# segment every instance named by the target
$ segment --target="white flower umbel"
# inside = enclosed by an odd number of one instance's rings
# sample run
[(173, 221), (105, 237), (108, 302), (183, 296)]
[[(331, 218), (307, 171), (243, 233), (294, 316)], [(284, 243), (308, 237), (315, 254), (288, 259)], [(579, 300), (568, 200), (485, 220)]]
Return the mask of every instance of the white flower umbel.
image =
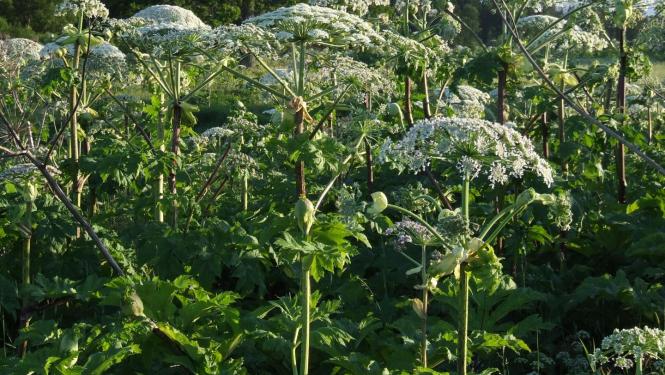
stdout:
[(316, 86), (324, 89), (332, 84), (334, 80), (343, 85), (351, 85), (359, 95), (369, 94), (376, 98), (384, 98), (388, 99), (394, 95), (396, 90), (394, 78), (389, 71), (383, 69), (370, 67), (366, 64), (355, 60), (347, 56), (336, 56), (328, 59), (323, 59), (319, 63), (319, 69), (312, 73), (309, 77), (310, 82)]
[(390, 0), (309, 0), (309, 4), (312, 5), (331, 8), (351, 13), (361, 16), (365, 16), (369, 11), (371, 6), (390, 6)]
[(256, 54), (265, 57), (273, 58), (276, 51), (280, 49), (280, 45), (277, 38), (273, 33), (266, 30), (253, 24), (243, 24), (238, 26), (234, 25), (225, 25), (216, 28), (203, 35), (207, 49), (212, 51), (221, 56), (228, 56), (239, 53), (246, 54), (250, 50)]
[(40, 59), (40, 52), (43, 47), (41, 44), (31, 40), (22, 38), (12, 38), (4, 41), (0, 40), (0, 62), (8, 61), (12, 61), (13, 64), (21, 64), (30, 61), (35, 61)]
[[(85, 50), (82, 51), (82, 56), (87, 59), (86, 68), (87, 78), (98, 79), (112, 75), (118, 75), (123, 73), (126, 69), (126, 58), (125, 54), (113, 45), (107, 42), (103, 42), (92, 47), (87, 55)], [(40, 55), (45, 59), (50, 59), (54, 64), (58, 66), (63, 64), (61, 60), (62, 57), (73, 57), (74, 53), (74, 48), (73, 44), (61, 45), (66, 38), (62, 37), (54, 42), (48, 43), (41, 48)]]
[[(522, 17), (517, 22), (518, 29), (524, 38), (533, 38), (529, 42), (535, 46), (548, 45), (554, 50), (561, 52), (569, 52), (572, 50), (582, 53), (590, 53), (602, 50), (608, 47), (608, 42), (604, 35), (604, 31), (596, 13), (592, 11), (584, 12), (584, 18), (578, 17), (574, 20), (569, 20), (561, 21), (555, 24), (559, 18), (547, 15), (533, 15)], [(547, 29), (545, 33), (540, 32), (551, 25), (555, 25)]]
[(154, 24), (163, 24), (161, 25), (175, 24), (193, 29), (209, 28), (199, 17), (197, 17), (192, 11), (177, 6), (167, 5), (153, 5), (138, 12), (131, 17), (135, 18), (139, 18), (150, 21)]
[(300, 3), (289, 7), (283, 7), (271, 12), (245, 20), (245, 22), (269, 29), (280, 39), (288, 42), (295, 41), (305, 41), (319, 43), (332, 43), (342, 45), (348, 45), (360, 47), (370, 47), (382, 44), (383, 38), (379, 33), (375, 31), (372, 25), (359, 17), (340, 10)]
[(408, 38), (391, 31), (384, 32), (385, 42), (377, 52), (382, 55), (396, 62), (399, 66), (399, 68), (416, 69), (428, 66), (430, 61), (434, 61), (436, 54), (429, 48), (423, 44), (413, 39)]
[(648, 360), (652, 361), (665, 359), (665, 331), (659, 329), (646, 327), (642, 328), (637, 327), (628, 329), (615, 329), (613, 333), (602, 340), (601, 347), (596, 349), (589, 357), (591, 367), (596, 368), (614, 365), (614, 366), (624, 370), (639, 366), (639, 372), (635, 373), (642, 373), (642, 364)]
[(11, 77), (17, 77), (18, 74), (24, 74), (31, 78), (35, 78), (39, 76), (38, 72), (40, 67), (39, 61), (40, 59), (40, 51), (44, 47), (40, 44), (29, 39), (17, 38), (0, 41), (0, 71), (1, 79), (8, 79)]
[(210, 27), (203, 22), (192, 12), (186, 9), (169, 5), (155, 5), (139, 11), (126, 22), (127, 26), (119, 36), (133, 46), (156, 57), (164, 55), (178, 55), (187, 54), (189, 50), (193, 49), (194, 45), (201, 41), (201, 36), (209, 31)]
[(460, 85), (452, 90), (446, 89), (441, 105), (448, 106), (452, 109), (457, 117), (474, 118), (484, 118), (485, 114), (485, 107), (491, 102), (491, 98), (489, 94), (468, 85)]
[(56, 7), (55, 16), (65, 16), (82, 17), (86, 19), (96, 18), (101, 19), (106, 19), (109, 15), (109, 11), (103, 3), (98, 0), (65, 0)]
[(530, 172), (541, 178), (548, 187), (553, 183), (553, 172), (549, 164), (536, 153), (530, 140), (509, 126), (478, 119), (462, 118), (438, 118), (422, 120), (415, 124), (403, 138), (396, 142), (386, 141), (382, 147), (379, 160), (393, 165), (401, 172), (407, 169), (416, 173), (421, 171), (433, 160), (456, 167), (462, 176), (468, 174), (470, 178), (486, 177), (492, 186), (503, 185), (511, 178), (521, 178), (525, 172)]

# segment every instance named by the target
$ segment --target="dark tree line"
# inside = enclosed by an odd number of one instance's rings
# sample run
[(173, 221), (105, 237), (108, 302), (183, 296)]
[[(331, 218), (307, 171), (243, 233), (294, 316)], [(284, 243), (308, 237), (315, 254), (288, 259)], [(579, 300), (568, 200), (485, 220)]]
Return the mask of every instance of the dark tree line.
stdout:
[[(180, 6), (192, 10), (202, 19), (209, 24), (215, 26), (228, 23), (236, 23), (247, 17), (281, 6), (299, 2), (294, 0), (152, 0), (104, 0), (105, 5), (109, 8), (111, 17), (120, 18), (128, 17), (139, 10), (155, 4), (167, 4)], [(45, 34), (60, 32), (61, 22), (53, 16), (56, 6), (62, 0), (0, 0), (0, 36), (25, 37), (36, 39)]]
[[(109, 8), (111, 17), (118, 18), (128, 17), (142, 9), (155, 4), (167, 4), (180, 6), (191, 10), (207, 23), (213, 26), (231, 23), (238, 23), (248, 17), (282, 6), (302, 2), (307, 0), (151, 0), (104, 0), (105, 5)], [(33, 39), (48, 39), (48, 34), (60, 32), (62, 22), (53, 16), (56, 6), (61, 0), (0, 0), (0, 37), (25, 37)], [(478, 34), (486, 41), (490, 41), (499, 34), (500, 24), (499, 19), (480, 4), (480, 0), (452, 0), (455, 4), (455, 12)], [(465, 45), (475, 45), (475, 38), (466, 30), (462, 30), (456, 42)]]

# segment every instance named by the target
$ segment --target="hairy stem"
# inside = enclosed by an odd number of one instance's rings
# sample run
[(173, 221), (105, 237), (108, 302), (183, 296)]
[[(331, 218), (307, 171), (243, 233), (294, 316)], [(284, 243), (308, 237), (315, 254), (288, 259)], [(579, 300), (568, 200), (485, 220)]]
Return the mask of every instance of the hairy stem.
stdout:
[(292, 341), (291, 346), (291, 360), (292, 374), (294, 375), (298, 375), (299, 372), (297, 362), (297, 354), (298, 340), (300, 329), (298, 326), (295, 330)]
[(172, 131), (171, 152), (173, 153), (174, 161), (169, 176), (169, 189), (171, 194), (173, 195), (171, 219), (171, 225), (174, 229), (177, 228), (177, 222), (178, 212), (177, 201), (175, 197), (177, 190), (176, 171), (177, 173), (177, 160), (179, 153), (179, 148), (180, 130), (182, 111), (180, 104), (176, 102), (173, 107), (172, 114)]
[(413, 112), (412, 95), (412, 79), (407, 75), (405, 76), (404, 93), (404, 116), (409, 127), (413, 126), (414, 122)]
[(302, 260), (301, 289), (302, 302), (301, 303), (301, 326), (303, 334), (301, 342), (300, 375), (307, 375), (309, 372), (309, 357), (310, 335), (310, 315), (311, 291), (309, 262)]
[(424, 94), (423, 105), (424, 117), (427, 119), (431, 118), (432, 116), (430, 105), (429, 87), (428, 78), (428, 74), (427, 69), (424, 69), (422, 81), (423, 90)]
[(542, 114), (542, 138), (543, 158), (545, 159), (549, 159), (549, 128), (547, 112), (546, 112)]
[(467, 375), (467, 354), (468, 350), (467, 346), (468, 324), (468, 298), (469, 288), (468, 283), (469, 279), (469, 275), (466, 270), (467, 264), (463, 261), (460, 265), (459, 298), (460, 296), (459, 324), (458, 333), (458, 346), (457, 371), (458, 375)]
[[(469, 285), (468, 287), (469, 276), (466, 270), (467, 265), (466, 260), (460, 264), (460, 276), (459, 293), (460, 299), (458, 337), (458, 375), (466, 375), (467, 371), (467, 356), (468, 318), (468, 301)], [(464, 179), (462, 197), (462, 209), (466, 227), (469, 228), (469, 206), (470, 184), (470, 179), (467, 173)]]
[(423, 288), (422, 291), (422, 298), (423, 310), (422, 308), (423, 315), (421, 325), (421, 365), (426, 368), (428, 366), (427, 357), (427, 325), (428, 321), (427, 317), (428, 305), (428, 286), (427, 267), (426, 246), (422, 246), (421, 255), (421, 276)]

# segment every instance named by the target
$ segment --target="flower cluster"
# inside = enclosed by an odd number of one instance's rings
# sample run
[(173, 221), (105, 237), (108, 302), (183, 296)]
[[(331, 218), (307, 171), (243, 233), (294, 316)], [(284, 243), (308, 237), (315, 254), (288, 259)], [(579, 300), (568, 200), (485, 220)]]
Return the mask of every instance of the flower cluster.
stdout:
[(445, 238), (451, 240), (451, 242), (463, 243), (464, 238), (468, 238), (478, 230), (478, 223), (471, 223), (467, 226), (466, 220), (459, 209), (452, 211), (447, 209), (443, 209), (438, 216), (436, 227), (437, 231)]
[[(562, 52), (573, 49), (580, 52), (588, 53), (605, 49), (609, 45), (603, 34), (602, 26), (595, 12), (590, 11), (581, 22), (569, 20), (555, 23), (559, 18), (547, 15), (533, 15), (522, 17), (518, 20), (517, 25), (520, 32), (526, 37), (532, 37), (537, 39), (531, 41), (537, 45), (546, 43), (551, 45), (552, 49)], [(541, 34), (541, 31), (549, 27), (547, 31)]]
[(530, 140), (509, 126), (478, 119), (462, 118), (434, 118), (427, 120), (422, 120), (415, 124), (403, 138), (395, 143), (388, 139), (382, 146), (379, 160), (384, 163), (390, 163), (401, 172), (408, 169), (414, 172), (422, 171), (432, 159), (456, 167), (461, 174), (473, 179), (481, 175), (486, 176), (492, 187), (505, 184), (511, 178), (521, 178), (527, 170), (538, 176), (550, 187), (553, 182), (553, 172), (549, 164), (536, 153)]
[(432, 193), (419, 182), (414, 185), (403, 186), (390, 194), (390, 201), (401, 207), (408, 207), (413, 212), (420, 215), (429, 214), (436, 210), (436, 206), (426, 198)]
[(103, 76), (123, 74), (126, 70), (126, 58), (125, 54), (112, 44), (105, 42), (91, 48), (88, 58), (88, 64), (87, 68), (93, 78), (100, 78)]
[(199, 135), (202, 137), (208, 139), (215, 139), (226, 138), (231, 136), (235, 134), (236, 133), (232, 130), (222, 127), (213, 127), (206, 130)]
[(274, 34), (264, 29), (253, 24), (244, 24), (240, 25), (223, 25), (203, 34), (203, 38), (209, 50), (214, 50), (218, 55), (227, 56), (239, 53), (244, 53), (251, 51), (263, 57), (273, 57), (276, 51), (280, 49), (280, 45)]
[(367, 14), (372, 6), (390, 6), (390, 0), (309, 0), (309, 4), (311, 5), (331, 8), (358, 15), (363, 16)]
[(662, 360), (665, 352), (665, 331), (658, 329), (646, 327), (642, 328), (636, 327), (634, 328), (621, 330), (617, 329), (610, 335), (604, 338), (600, 348), (598, 348), (589, 356), (592, 367), (601, 366), (611, 364), (623, 370), (630, 369), (633, 365), (633, 361), (641, 361), (647, 359), (658, 360)]
[(404, 14), (408, 11), (410, 15), (425, 17), (433, 17), (438, 14), (438, 10), (434, 8), (431, 0), (397, 0), (394, 6), (398, 14)]
[(97, 18), (98, 19), (106, 19), (109, 15), (109, 11), (101, 1), (97, 0), (65, 0), (56, 7), (56, 16), (66, 16), (83, 17), (87, 19)]
[[(86, 66), (86, 73), (88, 78), (97, 79), (102, 79), (112, 75), (118, 75), (126, 71), (126, 58), (125, 54), (113, 45), (107, 42), (103, 42), (90, 48), (89, 54), (86, 50), (81, 51), (83, 57), (87, 59)], [(40, 57), (47, 59), (51, 59), (54, 64), (62, 64), (58, 57), (73, 57), (75, 47), (71, 44), (63, 45), (67, 37), (61, 37), (54, 42), (48, 43), (40, 50)]]
[(353, 224), (356, 220), (356, 216), (364, 211), (367, 204), (362, 198), (363, 194), (358, 184), (356, 183), (352, 185), (344, 185), (339, 189), (337, 191), (335, 204), (338, 209), (338, 211), (342, 216), (342, 220), (348, 225)]
[(277, 38), (288, 42), (297, 41), (332, 43), (361, 47), (370, 47), (382, 44), (383, 38), (370, 24), (357, 16), (335, 9), (299, 3), (293, 6), (280, 8), (274, 11), (258, 16), (247, 19), (245, 23), (253, 24), (272, 30)]
[(193, 29), (201, 29), (209, 27), (204, 22), (191, 11), (177, 6), (167, 5), (154, 5), (140, 11), (133, 15), (133, 18), (140, 18), (146, 20), (152, 21), (152, 23), (162, 25), (177, 25)]
[(570, 230), (573, 221), (572, 208), (572, 199), (569, 194), (564, 194), (562, 193), (557, 195), (553, 203), (549, 207), (548, 214), (548, 218), (560, 229), (565, 231)]
[(43, 47), (42, 45), (29, 39), (19, 38), (4, 40), (5, 41), (0, 40), (0, 62), (11, 62), (15, 64), (21, 64), (24, 62), (38, 60), (40, 59), (40, 52)]
[(413, 243), (419, 245), (428, 244), (432, 239), (432, 235), (425, 226), (409, 219), (405, 219), (398, 222), (392, 227), (386, 230), (385, 234), (391, 236), (395, 236), (395, 247), (399, 250), (404, 250), (409, 243)]
[(120, 31), (119, 36), (132, 46), (149, 53), (155, 57), (174, 56), (198, 55), (198, 52), (194, 52), (195, 47), (203, 42), (202, 36), (210, 31), (210, 27), (203, 22), (191, 11), (180, 7), (168, 5), (156, 5), (143, 9), (126, 21), (124, 27), (119, 27)]
[(384, 35), (386, 42), (379, 52), (383, 55), (396, 60), (398, 64), (398, 69), (421, 69), (428, 65), (428, 61), (436, 57), (432, 50), (423, 44), (413, 39), (405, 37), (391, 31), (385, 31)]
[(337, 81), (343, 85), (350, 85), (364, 98), (364, 94), (369, 94), (374, 97), (389, 98), (393, 96), (396, 90), (393, 78), (389, 71), (383, 69), (370, 67), (364, 63), (355, 60), (346, 56), (335, 56), (335, 57), (320, 61), (318, 70), (310, 75), (309, 80), (319, 87), (329, 86), (331, 82)]
[[(557, 6), (562, 2), (559, 0), (527, 0), (519, 4), (525, 10), (530, 11), (534, 13), (539, 13), (551, 7)], [(480, 0), (480, 4), (491, 6), (493, 5), (492, 0)], [(577, 0), (569, 0), (572, 1), (579, 1)], [(581, 1), (587, 1), (585, 0), (578, 0)]]
[(29, 65), (34, 69), (38, 64), (34, 63), (40, 59), (40, 52), (43, 47), (41, 44), (28, 39), (18, 38), (12, 39), (0, 40), (0, 75), (5, 76), (6, 73), (10, 76), (15, 76), (20, 73), (25, 73), (32, 78), (38, 76), (30, 69), (24, 69)]
[(491, 99), (490, 95), (471, 86), (463, 85), (459, 85), (453, 90), (446, 89), (444, 96), (440, 105), (449, 106), (454, 112), (457, 117), (474, 118), (484, 118), (486, 105), (490, 103)]

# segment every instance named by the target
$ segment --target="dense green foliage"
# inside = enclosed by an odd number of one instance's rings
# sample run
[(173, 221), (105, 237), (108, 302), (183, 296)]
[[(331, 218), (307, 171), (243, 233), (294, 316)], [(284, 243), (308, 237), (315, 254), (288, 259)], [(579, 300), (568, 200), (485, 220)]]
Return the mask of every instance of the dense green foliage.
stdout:
[(0, 40), (0, 374), (567, 374), (665, 374), (665, 84), (651, 76), (650, 48), (665, 16), (662, 3), (650, 14), (642, 1), (580, 2), (562, 10), (563, 2), (505, 1), (310, 1), (328, 7), (267, 1), (177, 2), (202, 17), (178, 7), (147, 7), (150, 3), (86, 0), (31, 4), (0, 0), (7, 10), (0, 20), (0, 30), (16, 36), (55, 32), (45, 46), (23, 39)]

